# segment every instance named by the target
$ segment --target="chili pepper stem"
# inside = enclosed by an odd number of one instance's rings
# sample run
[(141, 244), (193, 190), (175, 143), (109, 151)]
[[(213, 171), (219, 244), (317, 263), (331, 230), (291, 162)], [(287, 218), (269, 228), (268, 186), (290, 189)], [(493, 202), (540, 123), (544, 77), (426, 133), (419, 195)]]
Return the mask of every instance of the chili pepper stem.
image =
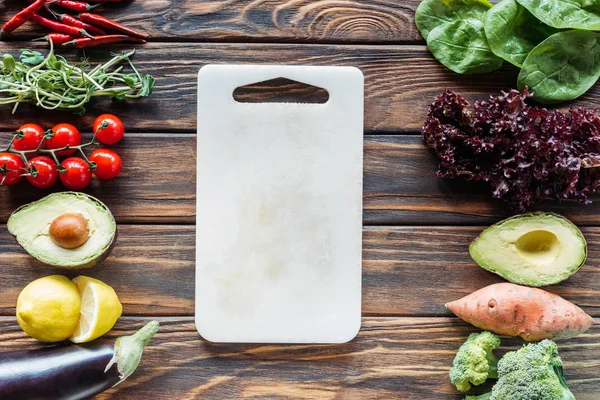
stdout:
[(94, 36), (88, 33), (85, 29), (81, 29), (80, 31), (81, 35), (82, 35), (91, 39), (94, 39)]
[(69, 9), (73, 11), (79, 12), (83, 12), (90, 11), (99, 6), (102, 5), (102, 2), (93, 6), (84, 1), (72, 0), (54, 0), (51, 2), (58, 6)]

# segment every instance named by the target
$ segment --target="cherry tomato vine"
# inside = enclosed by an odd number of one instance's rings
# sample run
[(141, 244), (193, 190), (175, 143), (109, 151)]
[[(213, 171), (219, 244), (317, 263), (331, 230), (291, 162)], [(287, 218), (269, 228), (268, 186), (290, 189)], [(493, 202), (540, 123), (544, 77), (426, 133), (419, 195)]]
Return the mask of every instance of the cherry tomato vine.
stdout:
[[(24, 176), (34, 186), (40, 188), (48, 188), (52, 186), (59, 180), (68, 188), (72, 190), (83, 190), (91, 181), (93, 173), (99, 179), (103, 180), (114, 179), (119, 173), (122, 166), (121, 158), (114, 151), (104, 148), (97, 149), (88, 157), (84, 150), (92, 145), (117, 143), (123, 136), (124, 130), (122, 122), (116, 116), (105, 114), (97, 118), (93, 126), (94, 130), (93, 136), (89, 142), (81, 143), (81, 136), (77, 128), (69, 124), (58, 124), (50, 130), (45, 131), (37, 124), (26, 124), (16, 131), (7, 147), (0, 151), (0, 185), (10, 185), (20, 182)], [(61, 162), (58, 157), (68, 157)], [(79, 153), (77, 157), (73, 155)]]

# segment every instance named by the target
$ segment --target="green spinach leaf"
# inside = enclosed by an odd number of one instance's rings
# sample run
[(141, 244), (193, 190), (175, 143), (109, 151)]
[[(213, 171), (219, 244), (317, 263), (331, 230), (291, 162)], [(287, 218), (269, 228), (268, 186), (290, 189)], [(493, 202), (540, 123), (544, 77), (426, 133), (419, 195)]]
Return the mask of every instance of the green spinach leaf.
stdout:
[(453, 71), (461, 74), (490, 72), (501, 67), (503, 63), (503, 59), (495, 55), (489, 48), (482, 23), (479, 19), (465, 19), (441, 25), (431, 31), (427, 40), (429, 49), (435, 57), (444, 65)]
[(600, 34), (590, 31), (572, 30), (556, 33), (545, 40), (533, 49), (526, 59), (518, 78), (518, 87), (521, 91), (526, 84), (534, 93), (534, 99), (548, 104), (571, 100), (580, 96), (593, 86), (600, 76)]
[(415, 21), (416, 25), (424, 39), (427, 40), (429, 33), (436, 28), (443, 24), (454, 22), (458, 20), (469, 19), (478, 19), (482, 20), (486, 11), (492, 7), (492, 4), (486, 0), (423, 0), (417, 8), (415, 15)]
[(570, 28), (588, 30), (600, 30), (600, 1), (596, 0), (516, 0), (522, 5), (530, 11), (534, 16), (547, 25), (560, 29), (565, 29)]
[(549, 26), (544, 24), (532, 15), (529, 11), (514, 0), (502, 0), (486, 13), (484, 21), (484, 28), (490, 49), (498, 56), (520, 68), (531, 50), (548, 37), (558, 32), (558, 30)]

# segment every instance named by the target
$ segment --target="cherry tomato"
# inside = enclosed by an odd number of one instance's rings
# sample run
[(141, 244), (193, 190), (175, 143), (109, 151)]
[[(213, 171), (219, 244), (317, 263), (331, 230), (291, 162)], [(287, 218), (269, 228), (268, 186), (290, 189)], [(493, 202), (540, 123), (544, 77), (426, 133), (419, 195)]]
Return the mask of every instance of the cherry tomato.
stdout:
[(44, 137), (45, 132), (43, 128), (36, 124), (25, 124), (17, 130), (23, 135), (21, 139), (16, 139), (13, 143), (13, 149), (20, 151), (36, 150), (39, 146)]
[(0, 153), (0, 167), (1, 171), (8, 170), (12, 172), (6, 172), (0, 173), (0, 184), (6, 185), (10, 185), (14, 184), (18, 182), (22, 179), (21, 174), (24, 172), (25, 164), (23, 160), (19, 155), (10, 153)]
[(106, 180), (114, 179), (120, 173), (122, 166), (122, 162), (120, 156), (112, 150), (103, 148), (94, 151), (89, 158), (92, 162), (96, 163), (96, 168), (93, 172), (99, 179)]
[(34, 186), (38, 188), (49, 188), (55, 184), (58, 181), (59, 177), (58, 169), (54, 160), (46, 156), (39, 156), (32, 158), (29, 162), (29, 167), (32, 171), (32, 175), (26, 177), (27, 180)]
[(77, 157), (71, 157), (64, 160), (61, 164), (66, 170), (64, 173), (59, 173), (59, 177), (61, 181), (68, 189), (75, 190), (81, 190), (88, 186), (92, 178), (92, 173), (87, 162), (81, 158)]
[[(120, 141), (124, 134), (124, 127), (122, 121), (117, 117), (113, 115), (109, 114), (103, 114), (96, 118), (93, 127), (93, 131), (97, 132), (96, 137), (100, 142), (107, 145), (111, 145), (116, 143)], [(106, 128), (101, 128), (101, 127), (104, 122), (108, 125)]]
[[(77, 146), (81, 144), (81, 137), (80, 133), (77, 128), (70, 124), (63, 123), (55, 126), (52, 129), (54, 136), (46, 141), (49, 149), (55, 149), (62, 148), (68, 145), (71, 146)], [(69, 150), (65, 150), (55, 153), (59, 156), (65, 156), (73, 154), (76, 150), (74, 148)]]

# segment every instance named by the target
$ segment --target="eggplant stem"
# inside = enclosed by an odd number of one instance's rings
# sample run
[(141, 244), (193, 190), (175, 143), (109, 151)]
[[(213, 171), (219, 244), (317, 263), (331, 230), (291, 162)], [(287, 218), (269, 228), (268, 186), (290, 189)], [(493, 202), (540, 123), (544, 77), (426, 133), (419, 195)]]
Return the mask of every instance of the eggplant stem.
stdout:
[(159, 322), (155, 320), (148, 323), (134, 334), (129, 336), (124, 336), (119, 338), (115, 341), (113, 358), (109, 362), (105, 370), (105, 374), (116, 362), (118, 371), (120, 375), (120, 379), (113, 387), (118, 385), (126, 379), (135, 371), (139, 364), (145, 347), (156, 333), (159, 327)]

